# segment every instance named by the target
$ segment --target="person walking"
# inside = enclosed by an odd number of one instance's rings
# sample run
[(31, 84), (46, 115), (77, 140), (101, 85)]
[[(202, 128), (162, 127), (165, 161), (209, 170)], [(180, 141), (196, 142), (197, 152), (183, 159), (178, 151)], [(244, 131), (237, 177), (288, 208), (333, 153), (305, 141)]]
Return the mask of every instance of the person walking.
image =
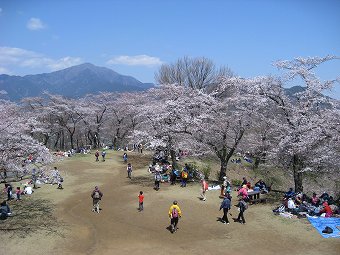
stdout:
[(143, 190), (142, 192), (141, 190), (138, 196), (139, 202), (139, 210), (138, 208), (139, 212), (140, 212), (144, 210), (143, 204), (144, 200)]
[(173, 233), (176, 232), (178, 228), (177, 226), (178, 226), (179, 219), (182, 215), (182, 213), (180, 207), (178, 206), (178, 202), (175, 200), (169, 209), (169, 211), (168, 213), (171, 220), (170, 230), (172, 234)]
[(220, 210), (223, 209), (223, 217), (221, 219), (222, 223), (225, 224), (229, 224), (228, 215), (228, 211), (230, 210), (231, 206), (231, 197), (229, 196), (225, 196), (220, 206)]
[(130, 180), (131, 178), (132, 171), (132, 167), (131, 163), (128, 163), (127, 168), (127, 176)]
[(237, 220), (239, 222), (243, 224), (247, 224), (246, 223), (244, 216), (244, 211), (248, 208), (248, 204), (245, 202), (243, 198), (241, 198), (237, 206), (239, 207), (239, 214)]
[(11, 184), (5, 184), (5, 188), (7, 193), (7, 201), (10, 201), (12, 198), (12, 192), (13, 188), (12, 188)]
[(102, 160), (104, 163), (105, 160), (106, 152), (104, 149), (101, 154), (102, 156)]
[(127, 153), (124, 153), (123, 156), (124, 163), (127, 163), (128, 157)]
[(158, 191), (160, 188), (160, 184), (162, 177), (160, 172), (158, 171), (156, 171), (155, 174), (154, 178), (155, 180), (155, 184), (154, 189)]
[(99, 207), (99, 203), (103, 196), (103, 193), (99, 190), (98, 186), (95, 186), (95, 188), (92, 193), (91, 196), (93, 200), (93, 207), (92, 211), (95, 212), (99, 213), (100, 209)]
[(223, 178), (223, 182), (221, 186), (220, 194), (220, 198), (223, 198), (224, 197), (225, 189), (227, 185), (227, 178), (225, 175)]
[(203, 178), (201, 181), (201, 193), (202, 201), (206, 201), (206, 196), (205, 194), (208, 189), (208, 182)]
[(188, 169), (186, 167), (182, 170), (181, 175), (181, 187), (186, 187), (187, 182), (188, 178)]
[(99, 161), (99, 151), (98, 150), (95, 152), (96, 162)]

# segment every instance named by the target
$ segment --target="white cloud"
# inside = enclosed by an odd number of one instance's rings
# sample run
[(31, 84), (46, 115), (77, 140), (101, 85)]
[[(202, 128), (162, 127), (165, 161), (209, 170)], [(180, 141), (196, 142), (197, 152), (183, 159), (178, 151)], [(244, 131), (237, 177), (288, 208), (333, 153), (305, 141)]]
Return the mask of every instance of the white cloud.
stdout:
[(162, 62), (159, 58), (146, 55), (137, 55), (135, 56), (121, 56), (115, 57), (107, 61), (107, 64), (118, 64), (135, 66), (139, 65), (140, 66), (151, 66), (160, 65), (163, 63)]
[(46, 28), (46, 25), (38, 18), (30, 18), (28, 22), (27, 23), (27, 28), (31, 30), (40, 30)]
[(77, 57), (66, 56), (59, 59), (55, 59), (45, 56), (42, 54), (27, 50), (19, 48), (4, 47), (0, 47), (0, 67), (7, 71), (8, 74), (11, 67), (18, 68), (18, 67), (23, 68), (35, 69), (40, 72), (41, 71), (54, 71), (59, 70), (82, 63), (83, 62), (81, 58)]
[(0, 66), (0, 74), (10, 74), (10, 72), (7, 68), (3, 67)]

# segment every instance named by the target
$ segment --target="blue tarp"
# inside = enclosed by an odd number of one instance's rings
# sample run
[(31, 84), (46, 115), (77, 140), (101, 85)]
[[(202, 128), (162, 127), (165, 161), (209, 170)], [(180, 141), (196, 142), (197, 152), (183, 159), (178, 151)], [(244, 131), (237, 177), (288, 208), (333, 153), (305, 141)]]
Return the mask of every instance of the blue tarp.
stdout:
[[(330, 217), (332, 218), (316, 217), (317, 218), (311, 217), (307, 217), (310, 222), (324, 238), (340, 238), (340, 230), (336, 228), (337, 226), (340, 227), (340, 218), (336, 218)], [(327, 226), (333, 229), (333, 233), (332, 234), (328, 234), (322, 233), (326, 226)]]

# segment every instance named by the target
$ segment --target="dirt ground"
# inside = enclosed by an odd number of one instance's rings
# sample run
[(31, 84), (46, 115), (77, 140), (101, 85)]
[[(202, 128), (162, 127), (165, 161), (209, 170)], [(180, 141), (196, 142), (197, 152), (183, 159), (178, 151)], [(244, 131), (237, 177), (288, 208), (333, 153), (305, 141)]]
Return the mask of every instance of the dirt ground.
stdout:
[[(243, 225), (235, 222), (229, 217), (231, 221), (230, 225), (225, 225), (217, 220), (223, 215), (219, 208), (221, 201), (218, 196), (219, 191), (209, 191), (205, 203), (199, 199), (200, 188), (197, 183), (189, 183), (188, 188), (181, 188), (177, 185), (162, 184), (159, 191), (153, 190), (152, 176), (148, 175), (146, 166), (148, 160), (147, 156), (140, 156), (131, 152), (129, 159), (134, 157), (133, 164), (134, 168), (132, 181), (126, 178), (126, 167), (121, 159), (122, 153), (109, 151), (105, 162), (95, 162), (93, 155), (79, 156), (66, 159), (56, 164), (65, 178), (64, 190), (57, 190), (55, 185), (42, 185), (29, 199), (48, 199), (56, 206), (54, 215), (60, 223), (56, 231), (48, 234), (45, 230), (33, 232), (24, 238), (1, 231), (0, 254), (60, 254), (94, 254), (98, 255), (119, 254), (205, 254), (231, 254), (235, 255), (248, 254), (290, 254), (331, 255), (340, 254), (340, 239), (324, 239), (317, 232), (306, 220), (296, 219), (284, 219), (272, 214), (273, 205), (252, 205), (245, 213), (247, 224)], [(180, 221), (178, 233), (172, 234), (167, 230), (169, 223), (168, 210), (174, 199), (178, 200), (183, 216)], [(99, 214), (92, 212), (92, 202), (90, 195), (95, 185), (99, 186), (104, 195), (101, 205), (102, 210)], [(145, 193), (144, 212), (138, 212), (138, 194), (141, 189)], [(233, 217), (237, 216), (237, 208), (233, 206), (231, 211)], [(237, 203), (235, 198), (232, 202)]]

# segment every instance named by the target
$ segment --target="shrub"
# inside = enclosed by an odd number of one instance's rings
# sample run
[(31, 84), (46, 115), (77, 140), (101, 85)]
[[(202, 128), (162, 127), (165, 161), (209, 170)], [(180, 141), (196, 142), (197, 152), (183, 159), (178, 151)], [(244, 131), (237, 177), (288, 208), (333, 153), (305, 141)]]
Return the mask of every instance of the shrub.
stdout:
[(240, 186), (242, 184), (242, 180), (234, 179), (232, 179), (231, 182), (233, 186)]
[(209, 178), (211, 171), (211, 165), (209, 164), (205, 164), (204, 167), (203, 165), (201, 170), (205, 178), (205, 179), (209, 179)]

